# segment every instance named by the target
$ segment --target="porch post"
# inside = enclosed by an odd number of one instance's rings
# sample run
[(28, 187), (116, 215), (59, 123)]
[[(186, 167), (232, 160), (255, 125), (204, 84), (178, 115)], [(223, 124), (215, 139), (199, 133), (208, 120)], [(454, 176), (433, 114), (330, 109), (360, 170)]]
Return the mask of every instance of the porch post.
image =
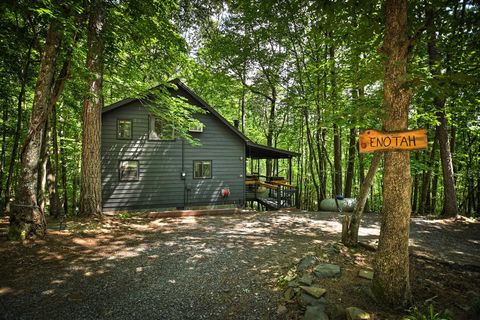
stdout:
[(289, 160), (289, 184), (292, 184), (292, 159), (291, 157), (287, 160)]

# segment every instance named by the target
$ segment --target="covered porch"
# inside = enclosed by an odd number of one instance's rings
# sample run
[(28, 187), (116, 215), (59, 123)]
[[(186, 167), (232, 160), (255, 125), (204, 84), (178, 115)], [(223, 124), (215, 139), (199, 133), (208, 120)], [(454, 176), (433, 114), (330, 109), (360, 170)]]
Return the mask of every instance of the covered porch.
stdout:
[(246, 187), (246, 201), (252, 208), (256, 204), (258, 209), (263, 206), (267, 210), (276, 210), (284, 208), (299, 208), (300, 206), (297, 187), (292, 184), (292, 158), (299, 156), (301, 154), (289, 151), (257, 144), (252, 142), (247, 142), (246, 148), (247, 166), (246, 171), (247, 173), (245, 181)]

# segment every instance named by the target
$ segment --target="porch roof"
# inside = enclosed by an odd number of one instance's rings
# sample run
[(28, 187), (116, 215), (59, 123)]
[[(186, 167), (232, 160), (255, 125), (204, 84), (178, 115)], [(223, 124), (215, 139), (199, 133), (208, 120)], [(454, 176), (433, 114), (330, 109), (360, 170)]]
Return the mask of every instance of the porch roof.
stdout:
[(253, 159), (286, 159), (284, 158), (290, 159), (293, 157), (300, 156), (300, 154), (295, 152), (285, 150), (258, 144), (247, 140), (246, 145), (246, 156)]

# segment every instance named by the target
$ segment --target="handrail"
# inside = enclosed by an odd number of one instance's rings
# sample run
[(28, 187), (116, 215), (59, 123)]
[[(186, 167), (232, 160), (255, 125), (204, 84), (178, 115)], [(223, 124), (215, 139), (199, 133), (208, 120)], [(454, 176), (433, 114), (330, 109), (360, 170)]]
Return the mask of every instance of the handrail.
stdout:
[(247, 185), (252, 185), (263, 186), (270, 189), (277, 189), (280, 187), (278, 186), (270, 183), (262, 182), (264, 181), (254, 180), (246, 180), (245, 183)]
[(274, 181), (269, 181), (270, 184), (272, 184), (286, 187), (296, 189), (296, 186), (290, 184), (285, 181), (287, 180), (272, 180)]

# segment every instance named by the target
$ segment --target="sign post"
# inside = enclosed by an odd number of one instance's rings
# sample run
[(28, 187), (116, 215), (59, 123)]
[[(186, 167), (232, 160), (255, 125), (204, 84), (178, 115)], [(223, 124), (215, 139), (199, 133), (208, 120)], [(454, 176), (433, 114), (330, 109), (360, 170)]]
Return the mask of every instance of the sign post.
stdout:
[(359, 149), (360, 153), (366, 153), (386, 151), (394, 151), (403, 150), (408, 151), (415, 150), (428, 149), (427, 129), (418, 129), (416, 130), (390, 132), (382, 132), (374, 130), (366, 130), (360, 133), (359, 138)]

